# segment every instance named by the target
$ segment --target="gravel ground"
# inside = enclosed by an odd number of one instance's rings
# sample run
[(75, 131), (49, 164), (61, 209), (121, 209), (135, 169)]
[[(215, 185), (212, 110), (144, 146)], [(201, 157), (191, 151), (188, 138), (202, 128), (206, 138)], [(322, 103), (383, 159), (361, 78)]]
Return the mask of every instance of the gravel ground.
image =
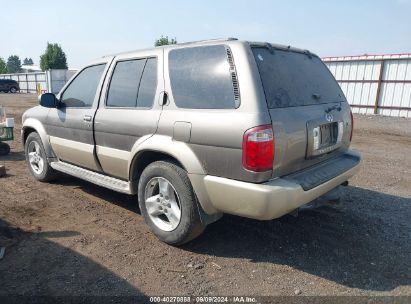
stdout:
[(180, 248), (171, 247), (160, 242), (151, 234), (140, 215), (135, 197), (119, 194), (72, 177), (66, 176), (50, 184), (39, 183), (32, 178), (26, 165), (20, 139), (21, 115), (24, 110), (36, 104), (36, 97), (24, 94), (0, 94), (0, 104), (7, 106), (9, 115), (16, 118), (15, 139), (10, 156), (0, 158), (0, 164), (6, 164), (8, 176), (0, 179), (0, 246), (6, 247), (5, 255), (0, 261), (0, 295), (165, 295), (356, 295), (374, 296), (411, 295), (411, 120), (398, 118), (356, 116), (353, 148), (362, 152), (363, 168), (342, 191), (343, 198), (340, 204), (301, 211), (298, 217), (286, 216), (277, 220), (262, 222), (226, 215), (219, 221), (209, 226), (201, 237)]

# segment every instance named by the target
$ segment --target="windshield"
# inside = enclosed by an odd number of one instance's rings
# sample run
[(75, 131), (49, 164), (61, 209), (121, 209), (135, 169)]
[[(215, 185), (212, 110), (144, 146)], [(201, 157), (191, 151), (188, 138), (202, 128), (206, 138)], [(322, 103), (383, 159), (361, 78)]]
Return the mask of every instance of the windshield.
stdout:
[(254, 47), (253, 52), (259, 71), (269, 108), (276, 108), (300, 106), (310, 105), (324, 103), (340, 102), (345, 100), (344, 96), (339, 86), (327, 68), (318, 57), (290, 51), (274, 49), (273, 52), (264, 47)]

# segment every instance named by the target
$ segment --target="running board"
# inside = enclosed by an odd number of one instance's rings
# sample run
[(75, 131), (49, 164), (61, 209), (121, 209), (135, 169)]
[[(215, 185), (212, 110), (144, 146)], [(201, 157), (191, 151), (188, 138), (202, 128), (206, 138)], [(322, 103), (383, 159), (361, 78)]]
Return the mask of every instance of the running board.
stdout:
[(55, 162), (51, 162), (50, 164), (52, 168), (56, 170), (67, 174), (87, 181), (103, 187), (108, 188), (115, 191), (128, 194), (133, 194), (131, 183), (115, 178), (76, 166), (60, 161)]

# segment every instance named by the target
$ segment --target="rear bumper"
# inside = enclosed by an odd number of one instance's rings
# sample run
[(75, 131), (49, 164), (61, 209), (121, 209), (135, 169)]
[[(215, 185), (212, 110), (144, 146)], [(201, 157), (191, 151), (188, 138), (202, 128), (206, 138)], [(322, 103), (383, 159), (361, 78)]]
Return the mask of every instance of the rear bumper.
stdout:
[[(350, 150), (342, 156), (329, 162), (328, 169), (326, 165), (328, 162), (319, 165), (309, 169), (309, 174), (315, 171), (324, 173), (317, 174), (323, 179), (320, 184), (316, 183), (315, 186), (305, 191), (303, 188), (307, 189), (304, 183), (308, 178), (294, 175), (289, 177), (278, 178), (262, 184), (255, 184), (214, 176), (207, 176), (203, 177), (204, 188), (199, 197), (201, 203), (206, 212), (208, 211), (212, 213), (221, 212), (262, 220), (268, 220), (276, 218), (288, 213), (305, 204), (310, 202), (335, 188), (357, 173), (360, 167), (360, 163), (361, 159), (359, 154)], [(324, 180), (324, 176), (328, 176), (325, 171), (340, 165), (347, 158), (355, 160), (342, 169), (331, 178)], [(194, 184), (194, 189), (196, 189), (198, 185)], [(197, 178), (196, 183), (199, 182)]]

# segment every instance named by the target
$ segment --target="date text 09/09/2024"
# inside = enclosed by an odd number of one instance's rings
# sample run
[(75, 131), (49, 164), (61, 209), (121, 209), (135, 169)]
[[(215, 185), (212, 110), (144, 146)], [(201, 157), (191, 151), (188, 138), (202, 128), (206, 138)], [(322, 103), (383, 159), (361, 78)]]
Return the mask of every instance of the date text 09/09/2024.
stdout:
[(197, 296), (193, 297), (189, 296), (161, 296), (155, 297), (150, 297), (150, 302), (153, 303), (255, 303), (259, 303), (255, 297), (241, 296), (233, 296), (229, 297), (225, 296)]

